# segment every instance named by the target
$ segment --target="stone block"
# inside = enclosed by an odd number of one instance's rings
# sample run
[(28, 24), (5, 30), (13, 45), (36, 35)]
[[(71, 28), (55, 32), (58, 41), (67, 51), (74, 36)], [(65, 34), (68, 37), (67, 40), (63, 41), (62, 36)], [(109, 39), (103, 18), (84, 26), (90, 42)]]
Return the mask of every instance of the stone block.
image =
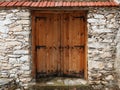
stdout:
[(109, 80), (114, 80), (114, 77), (111, 75), (109, 75), (104, 79)]
[(110, 29), (94, 29), (94, 32), (97, 33), (109, 33), (113, 31)]
[(108, 20), (109, 20), (113, 18), (114, 18), (115, 15), (113, 14), (110, 14), (106, 15), (106, 16)]
[(8, 78), (10, 76), (6, 73), (1, 73), (0, 77), (3, 78)]
[(24, 30), (22, 29), (22, 25), (19, 25), (11, 28), (10, 27), (10, 31), (15, 31), (15, 32)]
[(30, 24), (30, 20), (19, 20), (15, 23), (23, 25), (22, 24), (24, 25), (25, 24)]
[(27, 50), (17, 50), (12, 53), (14, 54), (29, 54), (29, 51)]
[(106, 27), (109, 28), (115, 28), (117, 26), (114, 24), (107, 24)]
[(9, 19), (5, 19), (3, 23), (6, 25), (11, 24), (15, 21)]
[(11, 41), (4, 43), (7, 44), (5, 45), (9, 47), (10, 46), (18, 46), (22, 44), (21, 42), (15, 41)]
[(9, 66), (2, 66), (1, 69), (4, 70), (8, 70), (12, 69), (12, 66), (8, 65)]
[(91, 18), (87, 20), (89, 24), (90, 23), (94, 23), (98, 22), (98, 19)]
[(13, 58), (19, 58), (21, 56), (19, 55), (10, 55), (9, 53), (8, 57)]
[(16, 13), (18, 15), (16, 16), (25, 17), (29, 17), (30, 16), (30, 12), (20, 12)]
[(20, 61), (26, 62), (24, 61), (29, 61), (29, 59), (30, 59), (28, 55), (24, 55), (26, 56), (22, 56), (20, 59)]
[(13, 34), (25, 35), (29, 35), (30, 33), (30, 31), (22, 31), (20, 32), (14, 32)]
[(27, 70), (25, 71), (30, 70), (30, 66), (24, 65), (22, 65), (21, 68), (23, 70)]
[(23, 47), (21, 46), (22, 45), (13, 47), (14, 50), (19, 50)]
[(110, 62), (108, 63), (107, 64), (107, 68), (113, 68), (113, 64)]
[(14, 64), (17, 63), (17, 59), (15, 58), (9, 58), (9, 62), (10, 64)]
[(8, 34), (6, 34), (6, 30), (4, 34), (1, 34), (0, 38), (7, 38), (8, 36)]
[(0, 24), (0, 32), (3, 33), (8, 33), (9, 32), (9, 28), (6, 26), (1, 26)]
[(89, 65), (89, 67), (94, 68), (100, 70), (102, 70), (105, 66), (104, 62), (94, 61), (92, 61), (92, 65)]
[(105, 53), (101, 54), (101, 57), (106, 58), (112, 57), (112, 56), (111, 52), (103, 52)]
[(94, 18), (100, 19), (104, 18), (104, 15), (100, 14), (94, 14)]
[(90, 48), (94, 48), (95, 50), (95, 48), (99, 49), (100, 48), (104, 48), (106, 45), (104, 43), (94, 42), (90, 42), (88, 46)]
[(6, 14), (6, 19), (12, 19), (10, 18), (14, 17), (14, 13), (8, 13), (10, 14)]

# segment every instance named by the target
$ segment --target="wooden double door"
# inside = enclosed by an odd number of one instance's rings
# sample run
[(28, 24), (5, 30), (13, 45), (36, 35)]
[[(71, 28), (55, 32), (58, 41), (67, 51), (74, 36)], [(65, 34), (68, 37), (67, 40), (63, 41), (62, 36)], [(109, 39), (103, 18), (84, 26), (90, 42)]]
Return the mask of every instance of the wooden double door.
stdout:
[(71, 12), (73, 13), (67, 12), (65, 13), (42, 13), (38, 14), (35, 18), (35, 39), (36, 57), (36, 68), (37, 78), (39, 78), (45, 76), (67, 76), (78, 77), (82, 77), (84, 76), (85, 60), (85, 14), (83, 13), (77, 13)]

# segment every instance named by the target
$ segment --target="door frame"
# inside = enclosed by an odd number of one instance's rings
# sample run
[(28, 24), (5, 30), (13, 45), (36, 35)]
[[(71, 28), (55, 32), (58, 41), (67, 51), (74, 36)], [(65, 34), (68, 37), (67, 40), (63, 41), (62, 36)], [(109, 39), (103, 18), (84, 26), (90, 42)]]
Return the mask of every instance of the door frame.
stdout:
[(67, 12), (72, 13), (79, 13), (77, 12), (81, 13), (84, 13), (85, 15), (85, 28), (84, 26), (85, 30), (85, 50), (84, 55), (85, 59), (84, 63), (85, 61), (84, 66), (84, 79), (86, 79), (87, 81), (88, 77), (88, 66), (87, 57), (88, 49), (87, 45), (88, 37), (87, 22), (87, 11), (85, 11), (79, 10), (81, 11), (77, 10), (74, 10), (70, 11), (66, 10), (62, 11), (58, 10), (47, 10), (49, 11), (45, 10), (35, 10), (31, 12), (32, 18), (32, 24), (31, 22), (32, 30), (32, 47), (31, 45), (32, 49), (32, 53), (31, 51), (32, 55), (32, 73), (31, 74), (34, 79), (36, 79), (36, 53), (35, 49), (36, 51), (35, 44), (36, 40), (34, 39), (36, 38), (35, 31), (36, 27), (35, 26), (35, 17), (39, 16), (40, 13), (49, 13), (47, 14), (52, 13), (69, 13)]

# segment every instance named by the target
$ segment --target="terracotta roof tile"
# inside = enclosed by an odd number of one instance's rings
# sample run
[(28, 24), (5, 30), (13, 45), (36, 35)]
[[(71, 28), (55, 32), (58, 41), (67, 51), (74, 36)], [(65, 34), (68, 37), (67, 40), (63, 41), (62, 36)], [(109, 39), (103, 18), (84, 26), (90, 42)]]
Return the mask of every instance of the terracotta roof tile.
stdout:
[(4, 3), (0, 4), (0, 6), (4, 7), (8, 5), (10, 2), (2, 2)]
[(47, 1), (43, 2), (43, 6), (44, 8), (47, 4)]
[(55, 2), (51, 2), (51, 5), (54, 6), (55, 6)]
[(33, 2), (24, 2), (22, 5), (22, 6), (29, 7), (30, 7)]
[[(39, 3), (38, 7), (42, 7), (42, 2), (39, 2)], [(47, 5), (46, 4), (46, 6), (47, 6)]]
[(10, 2), (9, 1), (5, 2), (0, 2), (0, 7), (15, 7), (16, 6), (21, 7), (19, 6), (28, 7), (73, 7), (71, 6), (76, 7), (85, 7), (89, 6), (87, 7), (91, 6), (94, 7), (95, 6), (99, 7), (100, 5), (100, 7), (105, 6), (118, 6), (120, 5), (115, 2), (107, 2), (109, 1), (103, 2), (98, 1), (100, 2), (85, 2), (71, 1), (63, 1), (65, 2), (61, 1), (57, 2), (58, 1), (43, 1), (39, 2), (41, 1), (37, 2), (26, 1), (24, 2), (20, 1), (14, 2), (16, 1), (12, 2), (14, 1)]
[(18, 1), (14, 2), (10, 2), (9, 4), (6, 5), (9, 6), (14, 6), (17, 2)]
[(53, 7), (54, 6), (53, 2), (50, 2), (50, 7)]
[(0, 6), (2, 3), (4, 2), (0, 2)]
[(17, 6), (22, 6), (23, 3), (26, 3), (24, 2), (18, 2), (14, 5)]

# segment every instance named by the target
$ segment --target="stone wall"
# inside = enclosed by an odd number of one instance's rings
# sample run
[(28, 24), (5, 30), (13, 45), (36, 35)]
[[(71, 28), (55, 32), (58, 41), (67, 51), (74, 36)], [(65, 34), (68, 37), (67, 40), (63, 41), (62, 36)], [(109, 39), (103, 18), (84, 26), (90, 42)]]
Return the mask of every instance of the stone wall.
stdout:
[[(95, 9), (90, 9), (88, 13), (88, 73), (89, 77), (88, 78), (91, 84), (99, 84), (100, 87), (105, 86), (111, 86), (115, 84), (116, 84), (116, 73), (115, 69), (117, 69), (114, 67), (116, 60), (116, 40), (115, 39), (120, 27), (120, 18), (117, 17), (120, 16), (120, 9), (114, 8), (93, 8)], [(117, 48), (117, 52), (118, 50), (119, 52), (120, 48)], [(120, 62), (120, 56), (118, 60)], [(119, 38), (116, 39), (119, 41)], [(117, 45), (118, 47), (120, 44), (119, 45)], [(120, 68), (120, 64), (119, 65)], [(120, 70), (119, 71), (120, 73)]]
[(31, 41), (30, 37), (31, 29), (31, 22), (30, 14), (29, 10), (25, 9), (21, 9), (17, 8), (19, 9), (0, 10), (0, 78), (12, 78), (16, 79), (16, 82), (19, 82), (20, 85), (24, 85), (25, 86), (27, 81), (28, 82), (31, 81), (31, 58), (30, 49), (31, 45), (30, 41)]
[[(108, 7), (110, 8), (90, 8), (89, 7), (87, 23), (88, 22), (88, 70), (88, 79), (89, 83), (97, 85), (101, 87), (104, 86), (111, 86), (117, 83), (117, 80), (120, 84), (120, 39), (119, 41), (120, 35), (120, 9), (118, 8), (112, 8)], [(14, 9), (10, 8), (12, 9), (1, 9), (0, 12), (0, 78), (12, 78), (16, 80), (16, 82), (19, 82), (19, 85), (23, 86), (27, 86), (27, 83), (31, 81), (32, 80), (31, 75), (32, 60), (31, 59), (31, 15), (29, 10), (20, 8)]]
[(116, 36), (115, 40), (116, 44), (116, 53), (115, 66), (114, 64), (117, 74), (117, 78), (119, 79), (117, 79), (119, 87), (120, 87), (120, 9), (118, 14), (117, 12), (117, 17), (116, 21), (119, 25), (118, 29), (116, 30), (118, 30)]

